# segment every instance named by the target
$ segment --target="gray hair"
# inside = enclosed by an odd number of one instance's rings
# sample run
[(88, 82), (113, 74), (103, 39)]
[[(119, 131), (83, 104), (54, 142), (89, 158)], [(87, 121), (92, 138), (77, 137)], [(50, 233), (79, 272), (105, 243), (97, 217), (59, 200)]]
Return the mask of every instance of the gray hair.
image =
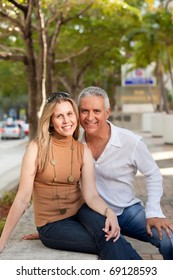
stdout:
[(80, 102), (81, 98), (83, 98), (87, 96), (99, 96), (103, 97), (105, 105), (105, 108), (106, 110), (110, 108), (110, 103), (109, 98), (106, 92), (106, 91), (101, 88), (93, 86), (89, 86), (91, 87), (84, 88), (80, 94), (79, 93), (78, 100), (78, 106), (80, 106)]

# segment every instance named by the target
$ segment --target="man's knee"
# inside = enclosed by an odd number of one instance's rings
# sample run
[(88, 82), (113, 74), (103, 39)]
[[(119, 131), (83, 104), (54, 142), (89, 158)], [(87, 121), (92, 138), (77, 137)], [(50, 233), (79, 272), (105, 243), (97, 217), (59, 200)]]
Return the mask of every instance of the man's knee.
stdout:
[(158, 232), (156, 228), (152, 228), (153, 238), (151, 239), (153, 239), (155, 243), (154, 245), (158, 247), (159, 248), (164, 248), (166, 250), (170, 250), (170, 248), (173, 252), (173, 233), (171, 233), (171, 237), (169, 237), (164, 229), (162, 229), (162, 239), (159, 238), (159, 236)]

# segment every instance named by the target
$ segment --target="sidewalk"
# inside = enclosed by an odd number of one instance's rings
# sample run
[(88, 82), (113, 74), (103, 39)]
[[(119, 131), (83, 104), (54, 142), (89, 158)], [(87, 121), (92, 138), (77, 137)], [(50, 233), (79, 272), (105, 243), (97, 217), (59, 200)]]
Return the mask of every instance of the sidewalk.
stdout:
[[(32, 206), (27, 209), (16, 228), (12, 234), (10, 239), (7, 244), (5, 249), (1, 255), (0, 253), (0, 260), (17, 260), (21, 259), (26, 260), (52, 260), (83, 260), (87, 259), (92, 260), (98, 259), (96, 255), (87, 254), (64, 251), (56, 250), (51, 249), (47, 248), (41, 244), (40, 240), (21, 240), (22, 235), (30, 233), (35, 232), (35, 227), (33, 223), (33, 217)], [(163, 145), (163, 138), (152, 138), (150, 133), (143, 133), (139, 132), (139, 134), (143, 136), (146, 143), (153, 156), (157, 163), (160, 168), (161, 172), (163, 176), (164, 184), (164, 192), (161, 203), (162, 205), (163, 211), (167, 218), (173, 223), (173, 145)], [(162, 256), (159, 254), (157, 249), (151, 245), (146, 243), (128, 238), (128, 239), (136, 249), (141, 256), (146, 260), (161, 260)], [(143, 177), (139, 174), (137, 174), (135, 185), (135, 188), (138, 196), (145, 202), (146, 200), (146, 192), (145, 185)], [(9, 172), (9, 176), (6, 177), (7, 181), (10, 177), (10, 173)], [(16, 172), (16, 179), (18, 179), (18, 176)]]
[(28, 138), (26, 136), (26, 138), (18, 140), (18, 141), (13, 140), (9, 140), (5, 141), (4, 140), (0, 140), (0, 156), (1, 154), (0, 161), (0, 197), (2, 196), (4, 192), (12, 189), (18, 185), (20, 173), (20, 168), (22, 159), (26, 146), (28, 142)]

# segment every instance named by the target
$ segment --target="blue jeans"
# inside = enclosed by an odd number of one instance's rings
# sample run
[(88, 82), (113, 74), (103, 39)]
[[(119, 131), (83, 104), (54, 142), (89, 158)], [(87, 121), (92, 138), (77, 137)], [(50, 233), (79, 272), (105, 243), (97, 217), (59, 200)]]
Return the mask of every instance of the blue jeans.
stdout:
[(106, 241), (105, 234), (102, 229), (105, 224), (105, 217), (92, 210), (86, 205), (84, 204), (81, 208), (76, 215), (69, 218), (63, 220), (50, 223), (38, 228), (39, 235), (42, 242), (45, 246), (56, 249), (96, 254), (98, 255), (100, 259), (107, 260), (140, 260), (141, 258), (137, 253), (132, 247), (130, 243), (126, 241), (122, 235), (116, 242), (111, 241), (113, 240)]
[(162, 255), (165, 260), (173, 260), (173, 234), (172, 234), (170, 239), (164, 230), (162, 230), (163, 236), (162, 240), (159, 239), (158, 233), (156, 229), (152, 227), (153, 237), (150, 237), (146, 230), (146, 219), (144, 207), (140, 204), (138, 203), (136, 204), (131, 206), (124, 209), (123, 213), (119, 216), (118, 217), (119, 224), (121, 229), (121, 234), (146, 242), (148, 242), (155, 246), (159, 249), (160, 254)]

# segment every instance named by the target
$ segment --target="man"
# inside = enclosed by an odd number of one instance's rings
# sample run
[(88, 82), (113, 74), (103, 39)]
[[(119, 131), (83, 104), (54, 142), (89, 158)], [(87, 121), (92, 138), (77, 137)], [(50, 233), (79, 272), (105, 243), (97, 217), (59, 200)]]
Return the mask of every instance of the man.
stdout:
[[(106, 92), (102, 89), (97, 87), (88, 87), (83, 90), (79, 96), (78, 101), (80, 120), (82, 126), (84, 130), (80, 140), (88, 145), (92, 152), (95, 166), (95, 178), (98, 191), (101, 196), (114, 211), (117, 215), (122, 234), (145, 242), (149, 242), (158, 248), (164, 259), (168, 260), (173, 259), (173, 226), (166, 219), (162, 211), (160, 204), (160, 200), (163, 192), (162, 179), (159, 169), (148, 150), (141, 137), (128, 130), (117, 127), (107, 120), (110, 114), (110, 106), (109, 99)], [(145, 176), (147, 187), (148, 197), (145, 209), (141, 200), (135, 196), (134, 188), (133, 184), (135, 176), (138, 170)]]

